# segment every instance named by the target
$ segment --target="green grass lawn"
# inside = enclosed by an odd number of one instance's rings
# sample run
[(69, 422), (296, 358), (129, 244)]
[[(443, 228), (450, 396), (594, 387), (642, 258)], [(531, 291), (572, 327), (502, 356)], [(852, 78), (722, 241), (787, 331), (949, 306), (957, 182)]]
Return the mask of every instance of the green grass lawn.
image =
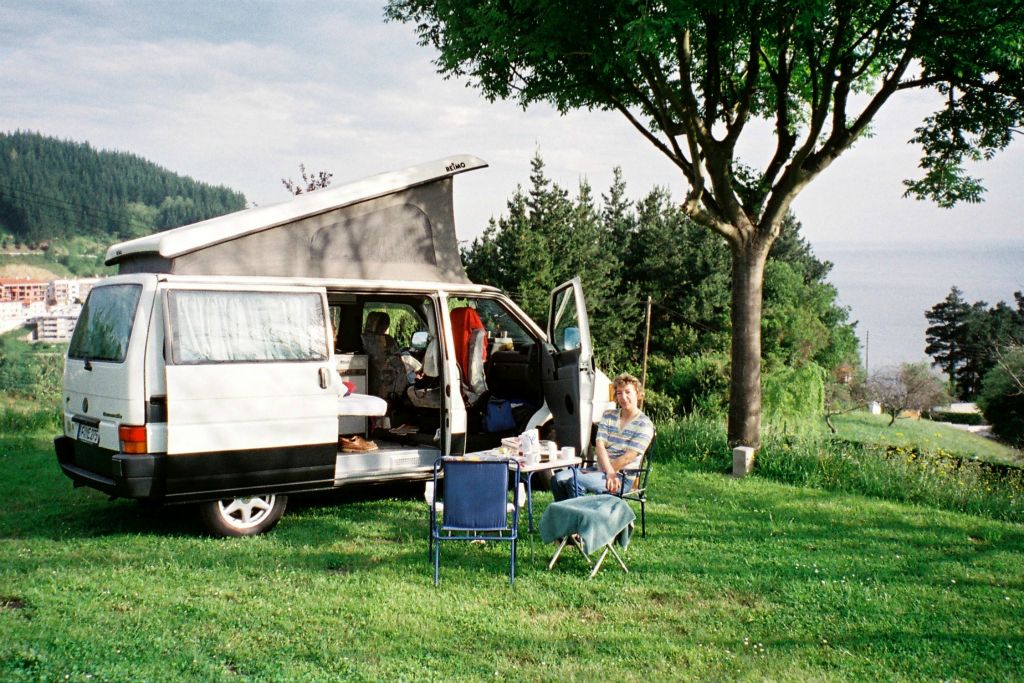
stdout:
[[(1019, 678), (1024, 668), (1024, 532), (1022, 526), (961, 514), (788, 486), (753, 477), (740, 481), (666, 462), (655, 469), (646, 540), (637, 536), (627, 553), (628, 576), (611, 563), (591, 582), (581, 559), (570, 555), (549, 573), (545, 564), (553, 548), (535, 538), (522, 544), (515, 587), (507, 583), (507, 546), (444, 546), (440, 588), (434, 588), (426, 548), (426, 511), (419, 486), (296, 499), (276, 530), (264, 537), (225, 540), (200, 536), (198, 524), (182, 509), (153, 509), (73, 487), (58, 471), (47, 438), (0, 436), (0, 635), (0, 680), (140, 681), (145, 680), (750, 680), (1005, 680)], [(551, 499), (538, 493), (540, 509)]]
[(991, 439), (974, 434), (946, 423), (924, 420), (900, 419), (890, 426), (888, 415), (872, 415), (866, 412), (854, 412), (833, 417), (840, 438), (860, 443), (886, 445), (908, 448), (916, 447), (924, 451), (935, 452), (940, 451), (960, 456), (1009, 465), (1024, 466), (1024, 456), (1017, 450)]

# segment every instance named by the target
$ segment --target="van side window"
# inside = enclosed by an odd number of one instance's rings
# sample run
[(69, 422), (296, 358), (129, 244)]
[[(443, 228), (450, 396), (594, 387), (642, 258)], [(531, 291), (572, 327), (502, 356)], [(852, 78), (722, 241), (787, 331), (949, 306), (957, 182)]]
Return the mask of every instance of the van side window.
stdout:
[(119, 284), (96, 287), (90, 293), (77, 322), (75, 330), (69, 345), (68, 358), (122, 362), (126, 355), (138, 302), (143, 288), (139, 284)]
[(222, 362), (298, 361), (321, 361), (328, 358), (328, 334), (321, 296), (314, 292), (264, 292), (173, 290), (168, 292), (168, 308), (170, 316), (172, 358), (175, 364)]

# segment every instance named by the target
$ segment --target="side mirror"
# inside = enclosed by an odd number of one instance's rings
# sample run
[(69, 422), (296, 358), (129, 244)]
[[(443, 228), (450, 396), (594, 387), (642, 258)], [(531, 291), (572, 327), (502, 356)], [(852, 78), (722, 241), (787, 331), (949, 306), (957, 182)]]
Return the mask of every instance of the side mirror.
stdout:
[(411, 340), (411, 347), (414, 349), (421, 350), (426, 348), (429, 341), (429, 333), (426, 331), (418, 331), (413, 333)]

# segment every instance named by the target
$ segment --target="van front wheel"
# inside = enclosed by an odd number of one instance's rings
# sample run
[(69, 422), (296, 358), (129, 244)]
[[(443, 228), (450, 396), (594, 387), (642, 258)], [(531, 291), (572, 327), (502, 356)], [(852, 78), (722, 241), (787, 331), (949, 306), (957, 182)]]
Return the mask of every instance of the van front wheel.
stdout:
[(285, 510), (287, 503), (287, 496), (281, 495), (268, 494), (262, 495), (221, 500), (201, 503), (199, 507), (200, 516), (205, 526), (211, 533), (221, 536), (244, 536), (257, 535), (269, 530), (278, 522)]

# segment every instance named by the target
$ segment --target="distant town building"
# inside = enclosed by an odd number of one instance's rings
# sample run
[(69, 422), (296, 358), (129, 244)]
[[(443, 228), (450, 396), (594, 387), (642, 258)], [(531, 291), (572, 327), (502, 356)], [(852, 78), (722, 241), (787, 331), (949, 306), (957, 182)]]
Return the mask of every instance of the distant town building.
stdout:
[(46, 298), (48, 283), (44, 281), (34, 280), (26, 278), (0, 278), (0, 301), (18, 301), (29, 303), (40, 301), (45, 302)]
[(96, 278), (84, 278), (82, 279), (60, 279), (49, 282), (46, 289), (46, 301), (52, 305), (63, 305), (83, 302), (92, 286), (100, 279)]
[(12, 322), (17, 321), (19, 324), (24, 322), (27, 318), (24, 311), (24, 305), (19, 301), (14, 301), (0, 300), (0, 321), (7, 322)]
[(34, 338), (37, 341), (57, 342), (70, 340), (75, 328), (78, 317), (77, 315), (44, 315), (34, 319), (36, 328)]
[(48, 282), (19, 278), (0, 278), (0, 334), (29, 324), (34, 327), (32, 339), (42, 341), (66, 341), (70, 338), (82, 309), (81, 303), (99, 278), (69, 279), (59, 279)]

